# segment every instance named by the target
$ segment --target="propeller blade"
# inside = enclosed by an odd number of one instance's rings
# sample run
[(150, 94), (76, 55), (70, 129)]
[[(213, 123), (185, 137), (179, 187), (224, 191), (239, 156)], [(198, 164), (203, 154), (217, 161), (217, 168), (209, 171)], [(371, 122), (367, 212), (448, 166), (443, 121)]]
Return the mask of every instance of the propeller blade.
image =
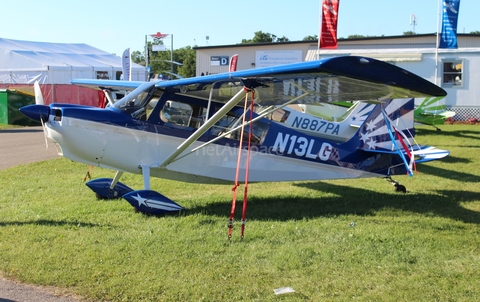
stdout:
[(40, 118), (40, 119), (42, 126), (43, 131), (46, 145), (46, 149), (48, 149), (48, 143), (47, 132), (44, 121), (43, 122), (43, 117)]
[(38, 81), (35, 81), (34, 86), (35, 99), (35, 103), (38, 105), (44, 105), (44, 101), (42, 93), (40, 88), (39, 83)]

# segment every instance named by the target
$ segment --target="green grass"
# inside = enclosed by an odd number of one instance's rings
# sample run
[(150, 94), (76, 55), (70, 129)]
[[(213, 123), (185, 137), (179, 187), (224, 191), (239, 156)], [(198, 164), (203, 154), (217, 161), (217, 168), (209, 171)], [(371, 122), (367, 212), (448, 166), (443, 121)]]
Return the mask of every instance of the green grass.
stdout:
[(21, 126), (16, 125), (2, 124), (0, 122), (0, 130), (5, 130), (17, 128), (23, 127)]
[[(248, 219), (244, 240), (240, 240), (240, 225), (241, 201), (237, 206), (236, 223), (231, 241), (227, 242), (227, 225), (232, 196), (231, 185), (209, 185), (189, 184), (153, 178), (151, 187), (189, 209), (185, 214), (160, 217), (139, 214), (124, 200), (98, 201), (82, 181), (88, 167), (62, 158), (8, 169), (0, 172), (2, 191), (0, 198), (0, 273), (24, 282), (65, 288), (70, 292), (94, 301), (241, 301), (328, 301), (332, 300), (435, 301), (472, 301), (480, 297), (480, 195), (479, 126), (445, 125), (440, 133), (429, 127), (418, 128), (417, 141), (450, 150), (451, 156), (440, 161), (418, 165), (415, 177), (402, 176), (396, 177), (410, 191), (405, 195), (394, 193), (392, 185), (382, 179), (371, 179), (251, 184), (249, 188)], [(142, 178), (137, 175), (125, 174), (121, 181), (134, 188), (142, 188)], [(273, 289), (291, 286), (297, 292), (276, 297)], [(113, 177), (113, 171), (93, 168), (93, 177)]]

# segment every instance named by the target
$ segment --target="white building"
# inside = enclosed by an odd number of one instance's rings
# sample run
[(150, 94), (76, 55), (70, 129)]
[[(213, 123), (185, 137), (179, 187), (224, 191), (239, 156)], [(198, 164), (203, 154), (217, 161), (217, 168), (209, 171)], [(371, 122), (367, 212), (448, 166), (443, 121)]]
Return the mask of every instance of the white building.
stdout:
[(444, 88), (448, 94), (445, 100), (448, 108), (457, 113), (456, 119), (467, 119), (471, 117), (480, 118), (480, 70), (476, 68), (480, 66), (480, 35), (457, 34), (458, 49), (436, 49), (436, 34), (423, 34), (417, 35), (361, 38), (351, 39), (338, 39), (338, 50), (318, 50), (316, 41), (306, 41), (232, 45), (195, 47), (197, 60), (196, 65), (197, 75), (227, 72), (229, 58), (235, 54), (239, 54), (237, 69), (239, 70), (313, 60), (343, 55), (356, 55), (370, 57), (389, 62), (414, 73)]
[[(122, 64), (121, 57), (117, 56), (85, 44), (55, 43), (24, 41), (0, 38), (0, 84), (6, 85), (11, 84), (33, 84), (36, 80), (43, 84), (70, 84), (71, 79), (78, 78), (101, 79), (120, 79), (122, 72)], [(132, 80), (146, 80), (146, 68), (137, 64), (132, 64)]]

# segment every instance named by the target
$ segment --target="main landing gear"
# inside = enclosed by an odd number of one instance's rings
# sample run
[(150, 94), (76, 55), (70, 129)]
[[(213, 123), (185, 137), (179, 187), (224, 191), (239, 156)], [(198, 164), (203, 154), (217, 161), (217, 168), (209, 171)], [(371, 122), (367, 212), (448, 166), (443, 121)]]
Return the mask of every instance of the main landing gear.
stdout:
[(147, 189), (145, 190), (134, 190), (122, 183), (118, 181), (123, 172), (118, 171), (114, 179), (106, 178), (101, 178), (89, 181), (86, 184), (96, 195), (100, 199), (107, 199), (124, 198), (134, 207), (136, 211), (148, 214), (157, 215), (163, 215), (168, 213), (179, 212), (185, 209), (184, 208), (163, 195), (155, 191)]

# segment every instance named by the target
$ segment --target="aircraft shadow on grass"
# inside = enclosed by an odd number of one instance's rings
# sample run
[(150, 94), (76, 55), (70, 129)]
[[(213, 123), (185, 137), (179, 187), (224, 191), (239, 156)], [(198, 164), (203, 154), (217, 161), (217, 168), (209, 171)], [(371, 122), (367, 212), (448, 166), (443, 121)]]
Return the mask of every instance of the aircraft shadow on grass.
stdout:
[(0, 227), (11, 226), (37, 225), (46, 226), (56, 227), (60, 226), (79, 227), (94, 227), (105, 226), (105, 224), (101, 224), (89, 223), (74, 221), (68, 221), (48, 220), (41, 219), (39, 220), (17, 221), (0, 221)]
[(454, 180), (464, 182), (480, 182), (480, 176), (468, 173), (436, 167), (429, 165), (424, 165), (422, 164), (417, 166), (419, 173), (427, 174), (435, 176)]
[[(348, 187), (348, 191), (344, 186), (319, 182), (314, 183), (299, 183), (294, 185), (308, 189), (330, 193), (336, 195), (312, 198), (284, 195), (265, 198), (256, 198), (252, 192), (248, 202), (247, 219), (256, 220), (271, 220), (286, 221), (294, 219), (321, 217), (329, 217), (341, 215), (351, 215), (372, 216), (378, 211), (388, 208), (409, 212), (424, 214), (430, 216), (434, 215), (470, 223), (480, 224), (480, 213), (462, 207), (459, 202), (479, 201), (480, 197), (478, 193), (449, 190), (441, 190), (440, 195), (416, 193), (396, 194), (395, 195), (357, 188)], [(198, 213), (206, 213), (210, 215), (227, 216), (232, 202), (228, 201), (187, 209), (187, 215)], [(237, 207), (241, 213), (242, 201), (238, 201)], [(357, 200), (358, 195), (369, 202)]]
[[(461, 130), (452, 132), (448, 131), (437, 131), (434, 129), (427, 129), (421, 128), (423, 129), (416, 128), (416, 135), (421, 136), (427, 135), (432, 136), (443, 136), (441, 137), (449, 136), (460, 137), (472, 139), (479, 139), (480, 137), (480, 125), (478, 129), (478, 131), (466, 130)], [(471, 146), (474, 147), (479, 147), (477, 146)]]
[[(441, 162), (446, 163), (452, 164), (463, 163), (469, 163), (473, 162), (469, 159), (458, 157), (450, 155), (446, 157), (441, 159)], [(422, 167), (427, 166), (429, 165), (425, 165), (421, 164)]]

